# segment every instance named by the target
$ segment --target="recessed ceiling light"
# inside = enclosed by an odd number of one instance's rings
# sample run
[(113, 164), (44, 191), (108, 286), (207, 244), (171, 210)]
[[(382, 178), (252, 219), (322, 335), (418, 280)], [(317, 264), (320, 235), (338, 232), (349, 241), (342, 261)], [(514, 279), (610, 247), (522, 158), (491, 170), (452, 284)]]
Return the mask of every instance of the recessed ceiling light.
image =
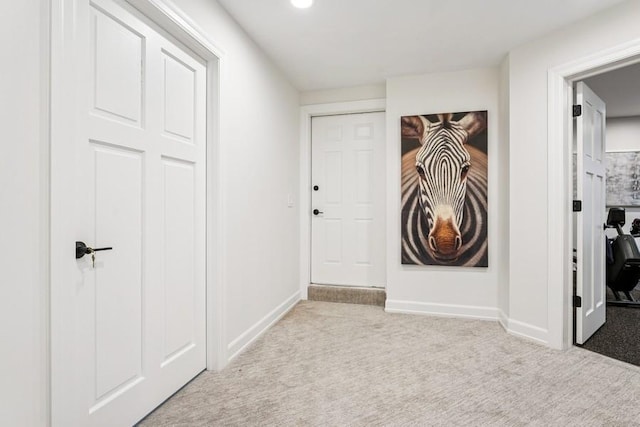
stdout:
[(308, 8), (313, 4), (313, 0), (291, 0), (291, 3), (294, 7), (299, 8)]

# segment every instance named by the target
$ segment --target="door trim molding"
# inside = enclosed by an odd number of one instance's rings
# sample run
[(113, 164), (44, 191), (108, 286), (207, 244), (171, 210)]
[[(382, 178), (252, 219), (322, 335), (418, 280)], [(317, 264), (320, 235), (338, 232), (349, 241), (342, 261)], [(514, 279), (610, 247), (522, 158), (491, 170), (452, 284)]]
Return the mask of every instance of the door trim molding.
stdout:
[[(64, 159), (74, 154), (70, 151), (68, 142), (74, 138), (78, 119), (75, 114), (75, 85), (72, 77), (77, 43), (75, 30), (77, 25), (75, 15), (78, 2), (87, 0), (48, 0), (49, 31), (48, 67), (49, 93), (47, 112), (50, 126), (48, 159), (50, 183), (48, 194), (49, 247), (48, 254), (50, 269), (46, 278), (49, 285), (49, 314), (47, 325), (49, 369), (47, 374), (49, 386), (46, 398), (48, 402), (49, 424), (56, 425), (71, 414), (75, 403), (64, 397), (67, 392), (58, 385), (57, 375), (62, 375), (74, 363), (63, 350), (65, 346), (56, 340), (56, 331), (74, 326), (67, 324), (54, 308), (66, 297), (65, 289), (71, 284), (66, 272), (70, 270), (69, 245), (73, 238), (73, 220), (64, 216), (70, 197), (65, 195), (74, 184), (68, 175), (59, 171)], [(206, 61), (207, 73), (207, 90), (206, 219), (206, 293), (206, 329), (207, 369), (222, 369), (228, 362), (224, 332), (225, 283), (224, 268), (224, 220), (222, 206), (222, 181), (224, 166), (221, 161), (220, 126), (220, 107), (223, 96), (225, 53), (205, 36), (205, 32), (197, 26), (169, 0), (125, 0), (132, 6)]]
[(220, 61), (225, 55), (224, 50), (206, 37), (206, 32), (195, 23), (191, 18), (186, 15), (170, 0), (124, 0), (184, 44), (197, 54), (207, 61)]
[(386, 112), (386, 99), (374, 99), (370, 100), (309, 105), (300, 107), (300, 186), (299, 192), (300, 248), (300, 294), (302, 299), (306, 300), (308, 296), (307, 288), (310, 282), (311, 265), (310, 261), (311, 251), (311, 216), (310, 212), (311, 204), (311, 121), (313, 117), (320, 116), (378, 112)]
[(573, 345), (572, 329), (574, 320), (571, 302), (573, 293), (572, 260), (573, 233), (571, 200), (572, 196), (572, 161), (571, 156), (573, 133), (572, 118), (568, 111), (573, 99), (572, 84), (576, 81), (635, 63), (640, 62), (640, 38), (596, 53), (588, 56), (553, 68), (548, 71), (548, 114), (547, 163), (548, 209), (547, 213), (548, 229), (547, 243), (548, 267), (547, 287), (548, 325), (548, 346), (558, 349), (567, 349)]

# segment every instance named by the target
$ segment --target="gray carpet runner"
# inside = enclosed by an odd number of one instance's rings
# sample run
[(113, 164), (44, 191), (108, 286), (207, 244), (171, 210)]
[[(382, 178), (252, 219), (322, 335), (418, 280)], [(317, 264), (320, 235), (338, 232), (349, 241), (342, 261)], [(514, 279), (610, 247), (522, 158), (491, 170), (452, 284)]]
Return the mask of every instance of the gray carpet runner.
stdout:
[(308, 288), (308, 299), (312, 301), (318, 301), (342, 303), (357, 304), (372, 305), (384, 307), (386, 299), (386, 293), (384, 289), (375, 288), (353, 287), (324, 285), (310, 285)]

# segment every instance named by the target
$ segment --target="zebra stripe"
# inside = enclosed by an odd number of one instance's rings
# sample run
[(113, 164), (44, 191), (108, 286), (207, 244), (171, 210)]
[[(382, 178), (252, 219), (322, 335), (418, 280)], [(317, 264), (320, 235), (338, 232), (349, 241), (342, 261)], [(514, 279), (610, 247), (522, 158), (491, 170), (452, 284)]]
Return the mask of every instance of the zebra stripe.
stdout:
[(416, 156), (422, 147), (417, 148), (405, 154), (402, 158), (401, 192), (402, 196), (402, 264), (432, 265), (447, 265), (484, 267), (488, 266), (487, 217), (487, 154), (472, 146), (465, 146), (473, 165), (468, 172), (466, 195), (461, 210), (463, 220), (460, 229), (463, 243), (456, 260), (447, 262), (433, 258), (428, 248), (428, 236), (430, 227), (420, 206), (421, 193), (419, 176), (416, 170)]
[(426, 167), (421, 184), (420, 202), (427, 215), (427, 221), (431, 229), (434, 222), (433, 207), (445, 205), (453, 207), (458, 227), (463, 223), (463, 207), (466, 189), (466, 181), (460, 178), (462, 167), (470, 165), (470, 155), (463, 145), (469, 134), (457, 123), (448, 122), (445, 127), (443, 122), (431, 126), (435, 129), (429, 131), (430, 137), (423, 144), (423, 148), (415, 155), (416, 166), (420, 168)]

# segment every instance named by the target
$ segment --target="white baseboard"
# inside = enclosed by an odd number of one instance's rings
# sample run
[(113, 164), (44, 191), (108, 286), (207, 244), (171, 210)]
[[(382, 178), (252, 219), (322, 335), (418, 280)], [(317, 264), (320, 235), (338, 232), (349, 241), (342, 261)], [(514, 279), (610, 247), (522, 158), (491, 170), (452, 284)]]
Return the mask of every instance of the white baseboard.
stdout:
[(548, 330), (522, 322), (511, 319), (500, 309), (491, 307), (475, 306), (469, 306), (445, 304), (425, 303), (409, 301), (386, 300), (385, 311), (389, 313), (418, 314), (436, 316), (498, 321), (507, 333), (531, 341), (548, 346)]
[(257, 339), (294, 307), (301, 299), (300, 291), (296, 291), (295, 293), (245, 332), (228, 344), (227, 353), (229, 356), (228, 363), (240, 354), (251, 344)]
[(387, 300), (385, 306), (385, 311), (389, 313), (419, 314), (436, 316), (449, 317), (467, 318), (483, 320), (498, 320), (498, 309), (493, 307), (473, 306), (429, 303), (425, 303), (409, 301)]
[(511, 319), (507, 319), (506, 331), (510, 334), (516, 336), (547, 346), (549, 346), (548, 337), (548, 331), (549, 330)]

